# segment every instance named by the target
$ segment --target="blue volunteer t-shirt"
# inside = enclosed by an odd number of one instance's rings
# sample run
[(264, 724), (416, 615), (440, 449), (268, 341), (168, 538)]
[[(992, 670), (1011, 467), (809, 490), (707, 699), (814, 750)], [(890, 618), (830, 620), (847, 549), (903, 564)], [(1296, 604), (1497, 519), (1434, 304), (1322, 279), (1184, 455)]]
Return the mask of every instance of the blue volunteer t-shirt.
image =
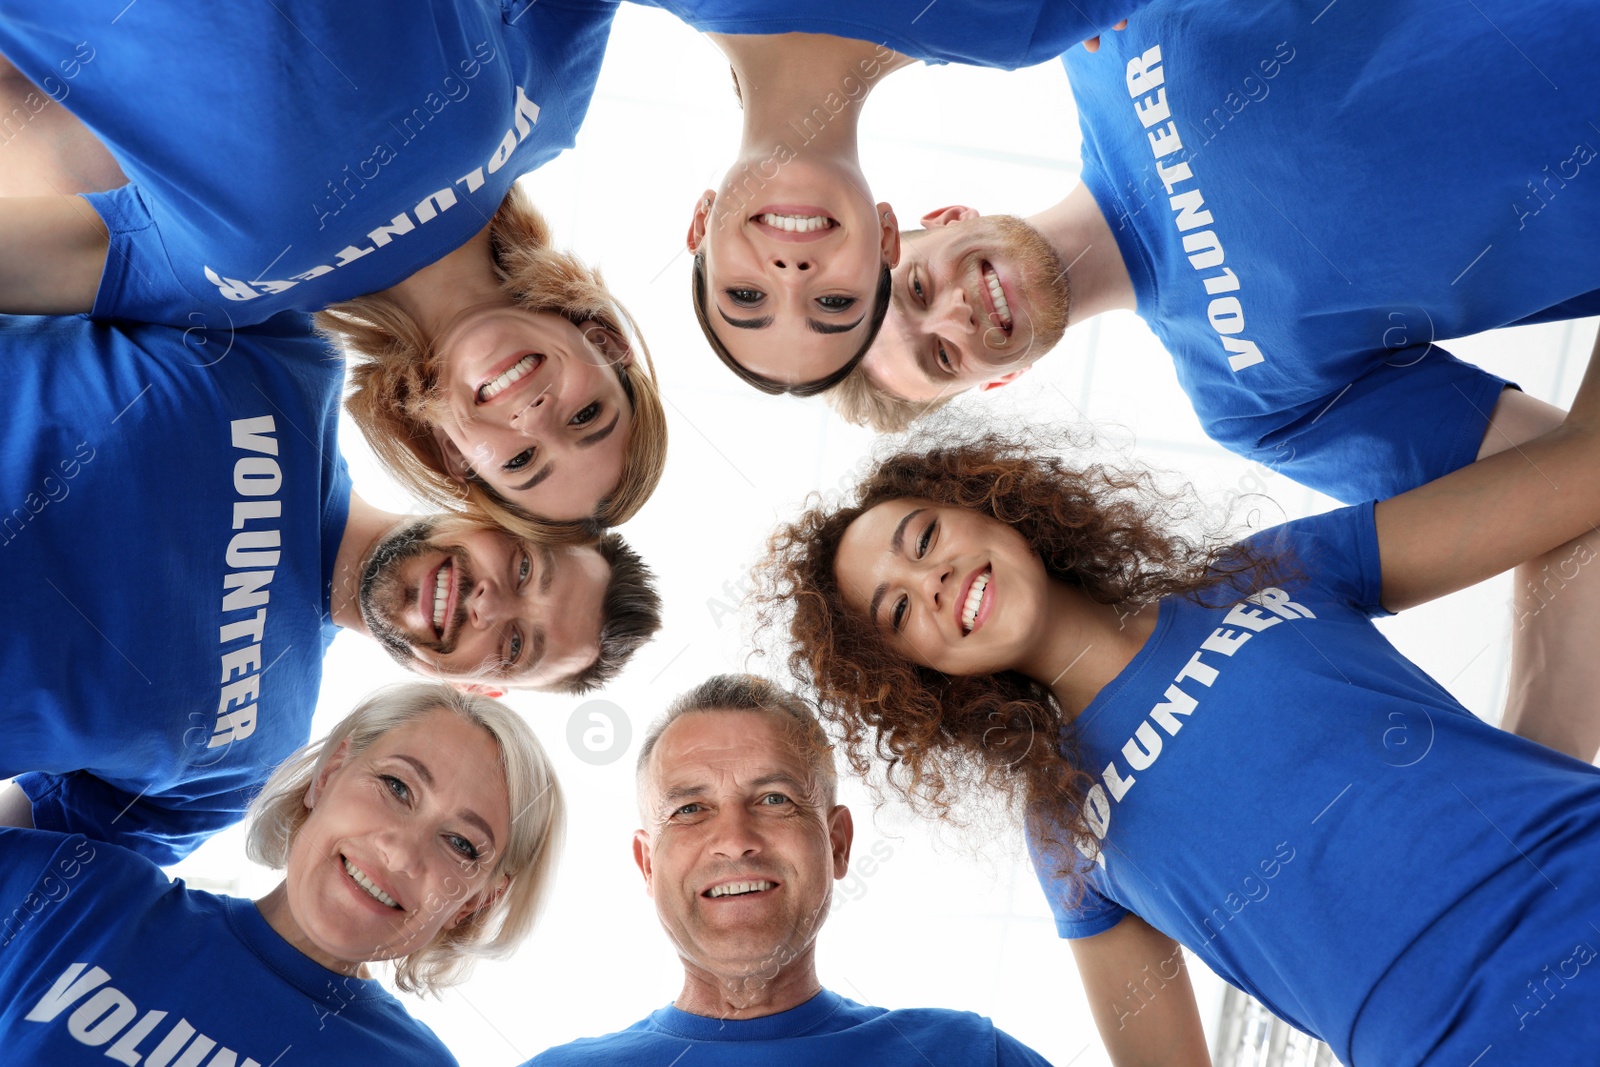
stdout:
[(143, 1064), (147, 1067), (295, 1067), (339, 1063), (375, 1063), (446, 1067), (457, 1062), (437, 1038), (376, 981), (345, 976), (313, 962), (273, 931), (252, 901), (189, 890), (140, 856), (81, 836), (0, 828), (0, 1039), (7, 1063), (37, 1065)]
[(332, 567), (349, 511), (350, 481), (335, 434), (343, 364), (299, 314), (286, 314), (256, 328), (226, 334), (148, 326), (99, 324), (84, 318), (0, 318), (0, 363), (7, 384), (0, 427), (0, 549), (11, 622), (0, 645), (0, 778), (15, 775), (32, 800), (35, 826), (118, 843), (167, 863), (241, 817), (255, 789), (286, 756), (308, 740), (324, 650), (337, 629), (328, 614)]
[(107, 145), (132, 181), (120, 189), (87, 197), (111, 230), (111, 245), (93, 313), (186, 327), (256, 324), (285, 309), (309, 311), (391, 286), (464, 243), (486, 225), (516, 180), (572, 145), (593, 91), (615, 6), (607, 0), (358, 0), (333, 4), (299, 0), (252, 5), (204, 5), (144, 0), (118, 13), (90, 0), (3, 0), (0, 4), (0, 51), (45, 91), (65, 104)]
[[(1386, 641), (1369, 620), (1380, 613), (1380, 570), (1371, 503), (1284, 524), (1254, 541), (1292, 560), (1276, 584), (1245, 598), (1209, 591), (1210, 607), (1177, 598), (1161, 602), (1155, 630), (1136, 656), (1075, 721), (1080, 766), (1096, 776), (1085, 811), (1102, 845), (1080, 900), (1063, 884), (1061, 854), (1031, 834), (1030, 846), (1062, 937), (1101, 934), (1132, 913), (1187, 946), (1221, 976), (1265, 1002), (1278, 1015), (1329, 1043), (1343, 1063), (1402, 1064), (1450, 1051), (1464, 1064), (1496, 1041), (1501, 1049), (1487, 1064), (1576, 1061), (1534, 1054), (1600, 1040), (1595, 991), (1542, 1006), (1526, 985), (1545, 965), (1582, 967), (1599, 945), (1600, 891), (1600, 770), (1482, 723)], [(1116, 1007), (1119, 1019), (1142, 1010), (1145, 998), (1134, 993)]]
[(1137, 310), (1163, 342), (1208, 434), (1224, 446), (1345, 501), (1388, 497), (1444, 474), (1474, 459), (1504, 380), (1452, 358), (1437, 342), (1515, 323), (1600, 311), (1600, 180), (1600, 109), (1600, 23), (1588, 4), (1498, 0), (1413, 0), (1332, 5), (1320, 0), (1267, 3), (1155, 0), (1092, 56), (1071, 50), (1063, 57), (1084, 132), (1083, 178), (1116, 235), (1137, 295)]
[(1150, 0), (1080, 0), (1074, 3), (1042, 3), (1038, 0), (880, 0), (866, 5), (858, 0), (806, 0), (802, 3), (776, 3), (771, 0), (636, 0), (669, 12), (701, 32), (727, 34), (778, 34), (792, 32), (827, 34), (872, 42), (920, 60), (1014, 69), (1046, 62), (1117, 23)]
[(909, 1067), (971, 1067), (984, 1064), (1048, 1067), (1048, 1062), (977, 1014), (939, 1009), (893, 1010), (864, 1006), (824, 989), (805, 1003), (782, 1013), (748, 1020), (724, 1020), (691, 1014), (668, 1005), (623, 1031), (557, 1046), (533, 1058), (523, 1067), (579, 1067), (602, 1064), (623, 1067), (666, 1067), (680, 1059), (704, 1067), (746, 1067), (769, 1064), (779, 1067), (835, 1067), (840, 1064), (885, 1064)]

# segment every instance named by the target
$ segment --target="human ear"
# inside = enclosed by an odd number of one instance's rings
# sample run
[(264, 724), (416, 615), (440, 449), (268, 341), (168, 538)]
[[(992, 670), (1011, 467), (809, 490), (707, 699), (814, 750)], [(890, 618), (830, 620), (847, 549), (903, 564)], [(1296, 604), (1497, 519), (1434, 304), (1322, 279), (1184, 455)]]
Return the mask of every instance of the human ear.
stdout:
[(842, 878), (848, 873), (850, 853), (853, 840), (853, 819), (848, 808), (843, 805), (836, 805), (829, 814), (828, 821), (830, 845), (833, 863), (833, 876), (835, 880)]
[(493, 906), (504, 894), (509, 887), (510, 878), (503, 873), (498, 883), (492, 890), (481, 891), (468, 900), (446, 925), (446, 930), (452, 930), (475, 913)]
[(976, 209), (962, 205), (952, 205), (933, 210), (925, 214), (920, 220), (924, 229), (932, 230), (956, 223), (978, 218), (980, 214)]
[(687, 250), (691, 253), (697, 253), (701, 244), (703, 243), (711, 209), (714, 204), (716, 193), (708, 188), (701, 196), (695, 206), (686, 240)]
[(897, 266), (900, 258), (900, 236), (897, 218), (891, 206), (885, 202), (876, 204), (880, 227), (880, 252), (882, 261), (890, 270)]
[(1031, 368), (1032, 364), (1009, 372), (977, 386), (978, 391), (991, 391), (1002, 387), (1014, 381)]
[(435, 425), (430, 428), (445, 467), (444, 474), (457, 483), (466, 484), (471, 467), (465, 456), (440, 426)]
[(633, 352), (627, 340), (617, 333), (594, 320), (586, 320), (576, 325), (587, 342), (601, 354), (607, 365), (618, 367), (627, 367), (633, 364)]
[(308, 786), (303, 799), (304, 806), (309, 810), (314, 808), (319, 797), (325, 790), (329, 780), (335, 772), (341, 768), (348, 758), (350, 749), (349, 738), (343, 739), (319, 772)]
[(644, 829), (638, 829), (633, 836), (633, 853), (634, 859), (644, 878), (647, 894), (653, 896), (653, 868), (649, 835)]

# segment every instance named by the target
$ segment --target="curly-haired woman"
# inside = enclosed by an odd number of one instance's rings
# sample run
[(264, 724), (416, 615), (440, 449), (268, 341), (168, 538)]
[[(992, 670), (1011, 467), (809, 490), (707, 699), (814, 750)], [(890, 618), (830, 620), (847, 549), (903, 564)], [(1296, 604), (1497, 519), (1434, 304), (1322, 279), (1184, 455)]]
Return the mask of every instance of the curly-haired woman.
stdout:
[(456, 1063), (438, 1039), (370, 974), (370, 961), (393, 961), (396, 986), (407, 992), (436, 992), (461, 980), (476, 958), (506, 955), (527, 934), (552, 881), (564, 827), (564, 803), (549, 760), (526, 722), (501, 703), (437, 683), (394, 686), (369, 696), (322, 741), (299, 752), (277, 770), (256, 802), (248, 844), (252, 857), (286, 873), (283, 883), (257, 902), (188, 889), (141, 856), (82, 836), (0, 828), (0, 903), (8, 915), (0, 955), (0, 1032), (9, 1062), (193, 1064), (354, 1061), (440, 1067)]
[(1600, 518), (1600, 359), (1593, 359), (1565, 425), (1525, 448), (1477, 463), (1399, 497), (1291, 522), (1230, 548), (1170, 533), (1174, 501), (1152, 490), (1148, 475), (1072, 466), (1057, 455), (990, 435), (894, 456), (871, 473), (848, 507), (814, 509), (774, 535), (765, 599), (769, 621), (789, 613), (790, 667), (811, 686), (860, 772), (882, 757), (895, 790), (937, 815), (964, 801), (1003, 797), (1019, 802), (1039, 877), (1077, 961), (1103, 1037), (1116, 1063), (1208, 1063), (1178, 942), (1352, 1063), (1473, 1062), (1565, 1062), (1600, 1038), (1600, 1017), (1554, 990), (1597, 957), (1600, 884), (1600, 775), (1594, 768), (1483, 724), (1380, 636), (1369, 618), (1427, 601), (1488, 577), (1591, 528)]
[[(667, 430), (651, 362), (626, 316), (592, 270), (549, 250), (548, 227), (514, 191), (514, 181), (571, 146), (589, 105), (615, 8), (603, 0), (542, 0), (537, 4), (359, 0), (339, 6), (293, 0), (252, 9), (139, 5), (108, 23), (93, 3), (5, 0), (0, 18), (1, 94), (37, 104), (18, 113), (59, 136), (55, 157), (13, 159), (49, 181), (7, 187), (56, 189), (57, 195), (0, 198), (0, 310), (17, 313), (79, 314), (173, 325), (214, 339), (287, 311), (312, 312), (367, 296), (363, 312), (339, 317), (387, 358), (416, 364), (385, 428), (400, 438), (378, 448), (410, 488), (448, 506), (478, 504), (514, 529), (545, 540), (580, 540), (631, 516), (656, 487), (664, 462)], [(527, 278), (555, 281), (553, 291), (528, 292)], [(57, 114), (65, 108), (84, 123), (79, 129)], [(22, 75), (37, 91), (14, 91)]]

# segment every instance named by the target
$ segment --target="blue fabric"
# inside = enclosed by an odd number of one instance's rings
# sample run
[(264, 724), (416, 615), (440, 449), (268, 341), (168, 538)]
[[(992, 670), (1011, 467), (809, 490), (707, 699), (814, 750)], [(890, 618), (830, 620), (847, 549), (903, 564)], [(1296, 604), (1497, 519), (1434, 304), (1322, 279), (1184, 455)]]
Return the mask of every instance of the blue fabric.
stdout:
[(729, 34), (821, 33), (873, 42), (917, 59), (1014, 69), (1049, 61), (1128, 16), (1150, 0), (1079, 0), (1073, 3), (1042, 3), (1036, 0), (876, 0), (868, 5), (856, 0), (806, 0), (802, 3), (776, 3), (771, 0), (637, 0), (643, 4), (667, 10), (699, 31)]
[(329, 614), (329, 584), (348, 512), (351, 483), (335, 435), (343, 366), (302, 315), (287, 314), (255, 329), (218, 333), (96, 323), (84, 318), (0, 318), (0, 363), (7, 386), (0, 414), (0, 549), (11, 621), (0, 647), (0, 777), (20, 774), (39, 828), (88, 834), (169, 863), (241, 816), (253, 791), (279, 762), (308, 739), (324, 650), (336, 631)]
[(748, 1020), (726, 1020), (693, 1015), (668, 1005), (623, 1031), (555, 1047), (533, 1058), (523, 1067), (575, 1067), (604, 1064), (620, 1067), (666, 1067), (693, 1048), (692, 1062), (703, 1067), (746, 1067), (769, 1064), (775, 1067), (835, 1067), (839, 1064), (864, 1063), (930, 1067), (988, 1064), (1048, 1067), (1045, 1059), (993, 1026), (988, 1019), (971, 1013), (937, 1009), (888, 1010), (860, 1005), (825, 989), (805, 1003), (782, 1013)]
[(213, 328), (258, 323), (285, 309), (308, 310), (391, 286), (464, 243), (485, 226), (517, 178), (571, 147), (593, 91), (615, 7), (605, 0), (546, 0), (500, 4), (483, 0), (365, 0), (337, 3), (291, 0), (255, 5), (195, 5), (172, 0), (142, 0), (115, 15), (93, 0), (3, 0), (0, 4), (0, 52), (81, 118), (110, 147), (132, 184), (87, 198), (111, 228), (111, 247), (94, 314), (191, 327), (197, 315)]
[(1083, 178), (1113, 229), (1135, 285), (1138, 310), (1175, 358), (1178, 376), (1209, 434), (1219, 443), (1345, 501), (1388, 497), (1473, 460), (1503, 380), (1450, 358), (1436, 343), (1517, 322), (1595, 313), (1600, 279), (1600, 183), (1600, 130), (1588, 122), (1600, 89), (1600, 25), (1590, 5), (1527, 0), (1223, 3), (1212, 0), (1155, 0), (1092, 56), (1071, 50), (1063, 57), (1083, 126)]
[(189, 890), (140, 856), (81, 836), (0, 828), (0, 1039), (6, 1063), (50, 1065), (125, 1063), (161, 1067), (182, 1064), (292, 1067), (340, 1063), (376, 1063), (444, 1067), (457, 1063), (440, 1041), (377, 982), (332, 972), (304, 956), (274, 932), (251, 901)]
[[(1328, 1042), (1343, 1063), (1416, 1064), (1449, 1051), (1465, 1064), (1498, 1040), (1496, 1063), (1578, 1062), (1560, 1054), (1600, 1039), (1592, 992), (1586, 1018), (1521, 1028), (1512, 1007), (1529, 994), (1527, 983), (1574, 954), (1574, 944), (1599, 945), (1600, 859), (1600, 770), (1483, 724), (1387, 642), (1369, 621), (1379, 607), (1380, 568), (1370, 503), (1286, 524), (1259, 537), (1269, 553), (1287, 552), (1294, 567), (1249, 601), (1208, 593), (1214, 608), (1179, 599), (1163, 601), (1154, 633), (1131, 662), (1076, 720), (1080, 765), (1098, 777), (1086, 810), (1103, 846), (1081, 901), (1066, 886), (1059, 852), (1034, 833), (1029, 843), (1062, 937), (1091, 937), (1133, 913), (1190, 948), (1221, 976), (1264, 1001), (1276, 1014)], [(1144, 1000), (1131, 994), (1117, 1014), (1138, 1013)]]

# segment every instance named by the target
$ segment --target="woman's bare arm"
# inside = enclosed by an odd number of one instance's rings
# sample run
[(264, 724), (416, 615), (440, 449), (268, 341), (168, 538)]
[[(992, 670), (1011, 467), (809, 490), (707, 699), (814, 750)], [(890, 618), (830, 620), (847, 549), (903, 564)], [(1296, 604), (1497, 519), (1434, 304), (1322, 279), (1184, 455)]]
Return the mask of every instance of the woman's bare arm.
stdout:
[(1070, 942), (1100, 1035), (1115, 1067), (1210, 1067), (1211, 1062), (1181, 945), (1131, 913), (1109, 931)]
[(1376, 522), (1382, 568), (1382, 603), (1391, 611), (1413, 606), (1476, 583), (1567, 542), (1600, 525), (1600, 360), (1593, 356), (1567, 417), (1557, 428), (1525, 444), (1502, 451), (1377, 505)]

